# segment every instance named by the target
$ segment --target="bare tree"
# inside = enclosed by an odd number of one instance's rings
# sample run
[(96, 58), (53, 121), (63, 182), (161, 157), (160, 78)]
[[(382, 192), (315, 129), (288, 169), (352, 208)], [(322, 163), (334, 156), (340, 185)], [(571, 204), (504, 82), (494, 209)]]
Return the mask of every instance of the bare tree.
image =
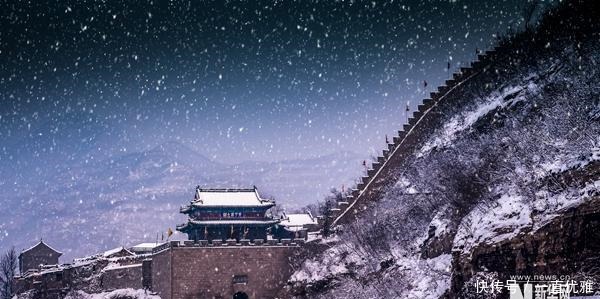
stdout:
[(65, 298), (66, 299), (86, 299), (87, 297), (84, 292), (83, 292), (79, 290), (72, 290), (68, 292)]
[[(283, 215), (286, 211), (286, 210), (283, 206), (279, 205), (276, 205), (269, 209), (269, 213), (274, 217), (279, 217)], [(275, 201), (274, 197), (271, 197), (270, 200)]]
[(334, 200), (330, 198), (326, 198), (325, 200), (320, 207), (320, 213), (323, 218), (322, 230), (322, 234), (324, 238), (329, 237), (329, 236), (332, 232), (332, 227), (331, 227), (333, 219), (332, 220), (333, 212), (334, 204), (335, 204)]
[(337, 206), (337, 202), (343, 200), (343, 194), (336, 189), (337, 188), (332, 188), (329, 195), (325, 197), (324, 201), (319, 204), (319, 213), (323, 218), (322, 228), (321, 232), (324, 237), (328, 237), (332, 232), (332, 225), (334, 214), (333, 209)]
[(8, 299), (12, 298), (15, 290), (14, 281), (14, 276), (16, 275), (16, 271), (18, 263), (17, 259), (17, 255), (14, 247), (13, 247), (3, 254), (0, 260), (0, 299)]

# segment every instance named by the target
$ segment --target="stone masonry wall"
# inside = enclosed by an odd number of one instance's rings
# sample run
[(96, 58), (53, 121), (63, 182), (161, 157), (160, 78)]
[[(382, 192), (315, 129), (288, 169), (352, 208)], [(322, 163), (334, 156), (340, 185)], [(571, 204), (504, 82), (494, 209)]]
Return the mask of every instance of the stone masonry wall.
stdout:
[(123, 288), (127, 288), (142, 289), (142, 263), (105, 269), (102, 273), (101, 278), (101, 288), (104, 290), (111, 290)]
[[(448, 297), (453, 298), (463, 297), (473, 290), (475, 282), (469, 281), (476, 273), (498, 273), (497, 280), (504, 281), (511, 279), (512, 275), (565, 275), (576, 281), (592, 280), (596, 286), (600, 281), (600, 258), (598, 254), (600, 247), (600, 195), (576, 207), (568, 207), (557, 217), (536, 231), (523, 233), (514, 238), (493, 244), (482, 244), (466, 255), (458, 251), (453, 252), (453, 270), (451, 289)], [(504, 291), (503, 298), (508, 297), (508, 293)]]
[(161, 293), (161, 298), (166, 299), (171, 299), (171, 262), (172, 250), (164, 250), (155, 254), (152, 259), (152, 290)]
[(459, 92), (464, 85), (483, 86), (489, 91), (497, 88), (496, 84), (501, 81), (495, 80), (501, 70), (493, 65), (499, 60), (500, 54), (506, 50), (503, 46), (499, 46), (494, 49), (478, 55), (478, 60), (454, 73), (452, 79), (446, 80), (445, 84), (430, 94), (430, 98), (424, 99), (407, 123), (398, 132), (398, 136), (394, 136), (388, 146), (367, 171), (367, 175), (361, 178), (361, 181), (344, 200), (338, 202), (338, 207), (333, 209), (333, 225), (351, 222), (356, 216), (370, 204), (379, 199), (385, 192), (397, 179), (397, 171), (412, 154), (414, 150), (423, 144), (441, 124), (448, 106), (462, 105), (465, 99)]
[(232, 298), (236, 292), (244, 292), (250, 299), (276, 298), (277, 294), (284, 286), (292, 271), (290, 264), (290, 255), (299, 248), (295, 246), (230, 246), (204, 247), (185, 246), (181, 247), (172, 247), (156, 254), (153, 260), (153, 291), (158, 292), (162, 299), (221, 298)]

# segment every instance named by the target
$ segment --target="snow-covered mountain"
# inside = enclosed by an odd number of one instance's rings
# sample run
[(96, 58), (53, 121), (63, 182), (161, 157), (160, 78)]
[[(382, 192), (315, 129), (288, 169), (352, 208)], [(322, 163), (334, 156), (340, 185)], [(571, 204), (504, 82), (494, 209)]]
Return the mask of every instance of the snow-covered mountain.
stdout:
[(476, 294), (475, 284), (479, 281), (497, 280), (505, 283), (513, 275), (569, 275), (574, 281), (600, 281), (597, 268), (600, 222), (600, 70), (600, 28), (595, 20), (600, 12), (600, 7), (596, 1), (565, 1), (546, 13), (536, 30), (528, 30), (501, 41), (494, 59), (476, 65), (471, 76), (449, 87), (428, 112), (428, 118), (413, 128), (413, 151), (400, 153), (406, 157), (388, 176), (374, 178), (379, 182), (387, 179), (378, 199), (364, 204), (365, 209), (349, 224), (342, 224), (336, 237), (313, 247), (320, 249), (307, 253), (308, 258), (292, 277), (292, 294), (300, 298), (508, 298), (507, 289), (500, 294)]
[(342, 183), (348, 184), (361, 173), (360, 157), (350, 152), (337, 153), (309, 159), (272, 162), (249, 162), (233, 165), (223, 164), (209, 159), (178, 142), (167, 142), (146, 151), (120, 154), (97, 159), (72, 159), (53, 167), (35, 171), (30, 174), (45, 174), (25, 179), (26, 188), (20, 188), (17, 193), (9, 183), (3, 186), (4, 191), (0, 193), (0, 212), (4, 219), (0, 228), (3, 247), (13, 245), (18, 249), (25, 248), (37, 239), (42, 238), (64, 252), (67, 259), (120, 245), (129, 245), (137, 242), (154, 240), (170, 227), (185, 221), (178, 208), (190, 200), (196, 185), (211, 187), (248, 187), (256, 185), (264, 196), (273, 197), (282, 206), (288, 209), (298, 208), (322, 199), (333, 186), (339, 188)]

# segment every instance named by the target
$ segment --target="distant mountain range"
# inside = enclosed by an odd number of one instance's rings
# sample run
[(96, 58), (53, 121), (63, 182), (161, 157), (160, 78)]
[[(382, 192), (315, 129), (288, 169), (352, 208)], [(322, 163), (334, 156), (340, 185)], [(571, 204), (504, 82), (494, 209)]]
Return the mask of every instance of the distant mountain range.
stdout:
[[(178, 208), (191, 200), (195, 185), (207, 187), (247, 187), (256, 185), (264, 197), (272, 197), (282, 206), (288, 209), (296, 209), (322, 199), (332, 187), (340, 188), (342, 184), (348, 185), (361, 174), (360, 156), (350, 152), (342, 152), (309, 159), (271, 162), (247, 162), (229, 165), (213, 161), (178, 142), (168, 142), (145, 151), (109, 156), (98, 159), (65, 159), (60, 163), (20, 171), (19, 176), (25, 173), (30, 177), (21, 177), (16, 180), (14, 170), (3, 166), (4, 175), (0, 176), (0, 202), (4, 203), (0, 208), (0, 236), (2, 250), (14, 244), (19, 251), (42, 238), (65, 253), (65, 260), (122, 245), (128, 245), (138, 242), (159, 240), (167, 229), (185, 221)], [(22, 185), (14, 188), (14, 181)]]

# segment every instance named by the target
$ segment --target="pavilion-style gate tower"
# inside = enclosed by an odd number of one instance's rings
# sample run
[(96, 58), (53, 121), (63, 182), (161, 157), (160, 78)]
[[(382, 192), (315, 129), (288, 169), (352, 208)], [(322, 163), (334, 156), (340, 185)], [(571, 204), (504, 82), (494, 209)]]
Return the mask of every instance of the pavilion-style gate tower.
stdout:
[(256, 188), (248, 189), (203, 189), (198, 186), (193, 200), (188, 205), (181, 208), (180, 212), (188, 216), (188, 223), (177, 226), (177, 230), (187, 234), (189, 240), (209, 240), (207, 241), (234, 239), (238, 241), (243, 239), (252, 240), (258, 239), (267, 240), (267, 231), (280, 221), (268, 215), (266, 211), (275, 205), (274, 201), (261, 198)]

